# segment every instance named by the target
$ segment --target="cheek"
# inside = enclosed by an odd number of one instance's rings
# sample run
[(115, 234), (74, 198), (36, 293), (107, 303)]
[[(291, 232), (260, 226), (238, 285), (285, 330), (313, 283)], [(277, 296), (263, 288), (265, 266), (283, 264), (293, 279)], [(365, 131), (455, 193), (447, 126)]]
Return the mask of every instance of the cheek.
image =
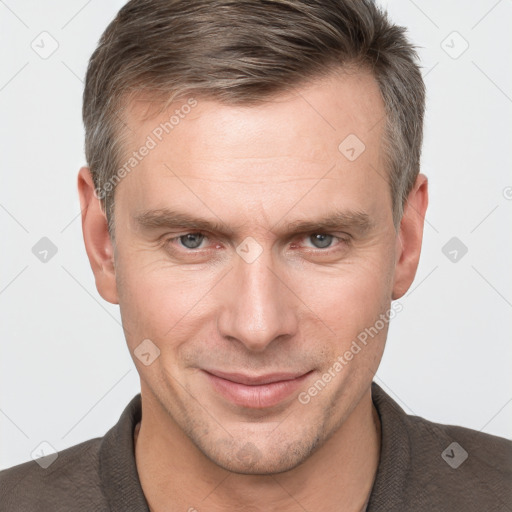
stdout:
[(185, 327), (199, 317), (204, 306), (203, 300), (215, 283), (215, 275), (210, 271), (196, 269), (187, 271), (171, 265), (166, 261), (159, 258), (148, 258), (143, 254), (132, 253), (120, 258), (116, 266), (116, 275), (120, 309), (124, 324), (134, 343), (140, 337), (160, 340), (178, 337)]
[(355, 330), (362, 329), (374, 323), (377, 317), (385, 310), (389, 308), (392, 290), (393, 274), (392, 260), (381, 252), (375, 251), (375, 256), (357, 261), (341, 266), (322, 271), (303, 272), (299, 277), (300, 289), (300, 296), (305, 297), (305, 303), (323, 321), (338, 334), (344, 337), (354, 334)]

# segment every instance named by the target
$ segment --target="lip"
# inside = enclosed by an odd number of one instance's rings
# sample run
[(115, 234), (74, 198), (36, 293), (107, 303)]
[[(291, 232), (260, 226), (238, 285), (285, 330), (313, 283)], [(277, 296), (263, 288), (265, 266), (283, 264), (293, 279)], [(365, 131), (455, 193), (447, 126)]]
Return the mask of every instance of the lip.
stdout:
[(225, 398), (236, 405), (254, 409), (261, 409), (276, 406), (287, 398), (299, 388), (312, 372), (312, 371), (302, 374), (285, 372), (268, 374), (259, 376), (251, 376), (239, 373), (227, 373), (214, 370), (203, 370), (213, 388)]

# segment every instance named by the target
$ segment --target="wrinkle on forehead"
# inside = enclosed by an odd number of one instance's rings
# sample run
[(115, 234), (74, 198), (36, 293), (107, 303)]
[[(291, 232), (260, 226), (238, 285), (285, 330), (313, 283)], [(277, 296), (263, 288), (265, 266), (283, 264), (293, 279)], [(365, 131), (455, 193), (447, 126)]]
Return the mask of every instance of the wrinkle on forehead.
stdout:
[[(269, 183), (269, 181), (274, 184), (290, 183), (308, 181), (315, 182), (319, 180), (338, 180), (341, 178), (331, 177), (299, 177), (287, 179), (279, 179), (281, 176), (275, 176), (274, 179), (268, 179), (273, 177), (271, 176), (260, 181), (251, 181), (236, 179), (223, 179), (207, 178), (186, 174), (179, 174), (179, 178), (187, 178), (188, 180), (203, 181), (217, 183), (228, 183), (252, 185), (265, 185)], [(174, 176), (170, 176), (170, 178), (178, 180), (178, 178)]]

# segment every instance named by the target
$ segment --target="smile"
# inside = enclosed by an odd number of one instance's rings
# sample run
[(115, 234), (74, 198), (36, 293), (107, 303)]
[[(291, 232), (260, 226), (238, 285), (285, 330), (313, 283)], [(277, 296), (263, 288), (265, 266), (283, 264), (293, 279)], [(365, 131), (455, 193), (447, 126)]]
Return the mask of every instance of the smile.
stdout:
[(279, 373), (260, 376), (249, 376), (242, 374), (230, 374), (203, 370), (214, 390), (232, 403), (239, 406), (256, 409), (270, 408), (279, 404), (295, 392), (301, 387), (312, 371), (302, 374)]

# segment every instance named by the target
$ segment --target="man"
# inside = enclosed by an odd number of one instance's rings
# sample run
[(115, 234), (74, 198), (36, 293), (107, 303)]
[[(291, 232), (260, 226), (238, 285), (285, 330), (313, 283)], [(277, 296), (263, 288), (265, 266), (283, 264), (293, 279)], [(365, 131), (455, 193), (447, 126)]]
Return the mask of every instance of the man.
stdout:
[(1, 472), (1, 510), (306, 511), (512, 511), (512, 443), (502, 438), (406, 415), (372, 379), (381, 361), (389, 323), (413, 280), (419, 260), (428, 195), (426, 177), (419, 173), (425, 91), (413, 48), (400, 29), (369, 1), (301, 0), (132, 0), (125, 5), (105, 32), (88, 66), (84, 96), (87, 166), (80, 169), (78, 180), (85, 245), (100, 295), (109, 302), (119, 305), (128, 346), (141, 378), (141, 390), (108, 434), (62, 451), (50, 465), (29, 462)]

